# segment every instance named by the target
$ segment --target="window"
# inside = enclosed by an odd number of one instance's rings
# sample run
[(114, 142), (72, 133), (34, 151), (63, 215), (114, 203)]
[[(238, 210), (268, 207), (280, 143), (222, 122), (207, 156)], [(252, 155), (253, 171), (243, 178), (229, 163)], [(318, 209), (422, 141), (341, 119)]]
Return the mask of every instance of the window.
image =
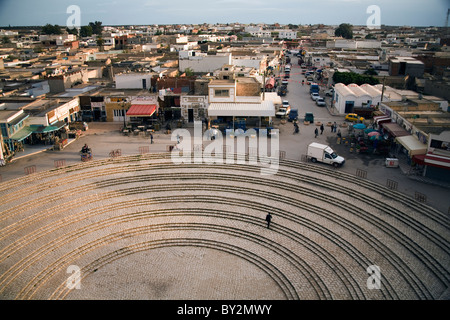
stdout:
[(214, 95), (216, 97), (229, 97), (229, 90), (226, 90), (216, 89)]
[(125, 110), (124, 110), (117, 109), (113, 110), (114, 117), (124, 117), (125, 113)]

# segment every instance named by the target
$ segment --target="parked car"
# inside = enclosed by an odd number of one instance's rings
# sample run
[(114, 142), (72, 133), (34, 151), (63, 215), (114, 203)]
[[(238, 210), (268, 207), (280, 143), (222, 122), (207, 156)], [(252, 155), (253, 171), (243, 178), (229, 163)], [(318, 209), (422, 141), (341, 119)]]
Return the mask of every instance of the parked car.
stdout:
[(326, 104), (324, 98), (320, 97), (317, 99), (316, 100), (316, 105), (319, 106), (326, 106)]
[(310, 123), (314, 123), (314, 117), (313, 113), (306, 112), (308, 113), (305, 113), (304, 121), (309, 121)]
[(286, 106), (288, 107), (280, 107), (280, 108), (276, 114), (275, 114), (277, 118), (281, 118), (289, 115), (290, 111), (290, 106)]
[(283, 79), (282, 81), (282, 85), (288, 85), (289, 81), (287, 79)]
[(311, 92), (311, 99), (315, 101), (316, 100), (321, 97), (319, 95), (317, 92), (313, 92), (312, 94)]
[(286, 96), (287, 92), (288, 92), (287, 87), (286, 85), (282, 85), (284, 86), (280, 86), (278, 90), (278, 95), (281, 96)]
[(329, 89), (325, 92), (326, 97), (327, 96), (333, 96), (334, 90), (335, 89), (331, 88)]
[(284, 107), (288, 107), (289, 105), (289, 101), (287, 100), (283, 100), (282, 103), (283, 108)]
[(345, 116), (345, 120), (355, 122), (362, 122), (364, 121), (364, 117), (361, 117), (359, 116), (355, 113), (350, 113)]

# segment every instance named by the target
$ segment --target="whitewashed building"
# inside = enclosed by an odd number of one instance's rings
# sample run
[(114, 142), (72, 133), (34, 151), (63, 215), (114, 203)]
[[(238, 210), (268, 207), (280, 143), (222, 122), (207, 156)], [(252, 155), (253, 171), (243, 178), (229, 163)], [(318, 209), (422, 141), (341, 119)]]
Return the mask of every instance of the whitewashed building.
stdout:
[[(353, 108), (358, 107), (368, 107), (378, 105), (381, 101), (381, 95), (382, 93), (380, 88), (367, 84), (359, 86), (354, 84), (345, 85), (341, 83), (337, 83), (334, 87), (334, 105), (337, 110), (340, 114), (344, 114), (353, 112)], [(388, 101), (388, 98), (384, 95), (383, 101)]]
[(217, 53), (217, 55), (209, 55), (202, 53), (194, 51), (180, 51), (179, 58), (179, 71), (184, 73), (187, 68), (191, 68), (194, 72), (203, 73), (209, 73), (221, 68), (225, 64), (231, 64), (232, 58), (231, 53)]
[(152, 73), (123, 73), (115, 75), (115, 83), (117, 89), (148, 89), (151, 87), (151, 83)]
[(297, 39), (297, 31), (287, 30), (279, 30), (279, 35), (277, 36), (281, 39), (288, 39), (290, 40)]

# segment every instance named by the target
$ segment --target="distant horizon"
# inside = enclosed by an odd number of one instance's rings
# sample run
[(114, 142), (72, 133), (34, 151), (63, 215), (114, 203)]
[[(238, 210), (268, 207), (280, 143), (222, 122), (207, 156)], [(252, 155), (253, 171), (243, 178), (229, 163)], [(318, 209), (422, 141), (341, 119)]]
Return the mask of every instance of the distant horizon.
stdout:
[(55, 24), (65, 27), (70, 15), (68, 8), (74, 5), (78, 7), (80, 11), (79, 25), (86, 25), (90, 22), (101, 21), (106, 26), (180, 25), (224, 24), (229, 23), (252, 24), (271, 24), (278, 23), (284, 25), (290, 24), (303, 26), (323, 24), (328, 26), (343, 23), (349, 23), (355, 26), (364, 26), (371, 17), (370, 8), (375, 5), (379, 8), (381, 25), (396, 27), (406, 26), (417, 27), (444, 27), (450, 5), (449, 0), (395, 0), (322, 0), (318, 1), (302, 0), (208, 0), (192, 0), (188, 2), (181, 0), (173, 0), (169, 3), (156, 0), (135, 0), (131, 1), (123, 0), (101, 0), (97, 2), (89, 0), (45, 0), (41, 1), (23, 0), (0, 0), (0, 23), (5, 26), (18, 27), (41, 26), (48, 24)]
[[(102, 27), (123, 27), (134, 26), (141, 27), (157, 25), (158, 26), (164, 26), (187, 25), (202, 25), (205, 23), (178, 23), (162, 24), (164, 23), (156, 24), (123, 24), (107, 25), (102, 23)], [(387, 27), (400, 27), (423, 28), (446, 28), (443, 26), (437, 26), (429, 25), (431, 26), (407, 25), (386, 25), (382, 24), (380, 28)], [(285, 26), (290, 24), (300, 26), (311, 26), (322, 25), (331, 27), (332, 26), (338, 26), (342, 23), (347, 23), (349, 22), (342, 22), (337, 24), (325, 24), (321, 23), (311, 24), (302, 24), (282, 23), (278, 23), (280, 25)], [(257, 23), (253, 22), (248, 23), (238, 22), (227, 22), (223, 23), (206, 23), (214, 25), (218, 24), (220, 25), (229, 24), (233, 24), (235, 23), (245, 25), (249, 25), (253, 24), (256, 25), (261, 24), (272, 25), (277, 23), (268, 23), (261, 22)], [(16, 25), (0, 26), (0, 29), (7, 28), (19, 28), (42, 27), (46, 25)], [(366, 27), (366, 25), (356, 25), (350, 23), (353, 27)], [(55, 24), (57, 25), (65, 30), (66, 26)], [(89, 22), (101, 21), (97, 19)], [(50, 25), (55, 25), (54, 23)]]

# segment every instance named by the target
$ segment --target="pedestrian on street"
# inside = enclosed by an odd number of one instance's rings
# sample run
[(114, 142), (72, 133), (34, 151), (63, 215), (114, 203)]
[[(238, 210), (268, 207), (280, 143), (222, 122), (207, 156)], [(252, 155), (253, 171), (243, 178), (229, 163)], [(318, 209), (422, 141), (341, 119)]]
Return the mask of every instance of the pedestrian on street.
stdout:
[(322, 123), (320, 127), (321, 133), (322, 134), (323, 134), (324, 128), (323, 124)]
[(336, 132), (337, 128), (337, 124), (338, 123), (334, 122), (334, 126), (333, 129), (334, 127), (334, 132)]
[(331, 131), (333, 134), (334, 130), (334, 124), (332, 124), (331, 127)]
[(267, 224), (267, 228), (270, 228), (270, 223), (272, 218), (272, 214), (271, 216), (270, 211), (267, 215), (265, 221), (266, 219)]
[(319, 129), (315, 128), (315, 138), (317, 138), (318, 134), (318, 130)]
[(151, 144), (153, 144), (154, 143), (153, 138), (153, 136), (151, 132), (150, 134)]

